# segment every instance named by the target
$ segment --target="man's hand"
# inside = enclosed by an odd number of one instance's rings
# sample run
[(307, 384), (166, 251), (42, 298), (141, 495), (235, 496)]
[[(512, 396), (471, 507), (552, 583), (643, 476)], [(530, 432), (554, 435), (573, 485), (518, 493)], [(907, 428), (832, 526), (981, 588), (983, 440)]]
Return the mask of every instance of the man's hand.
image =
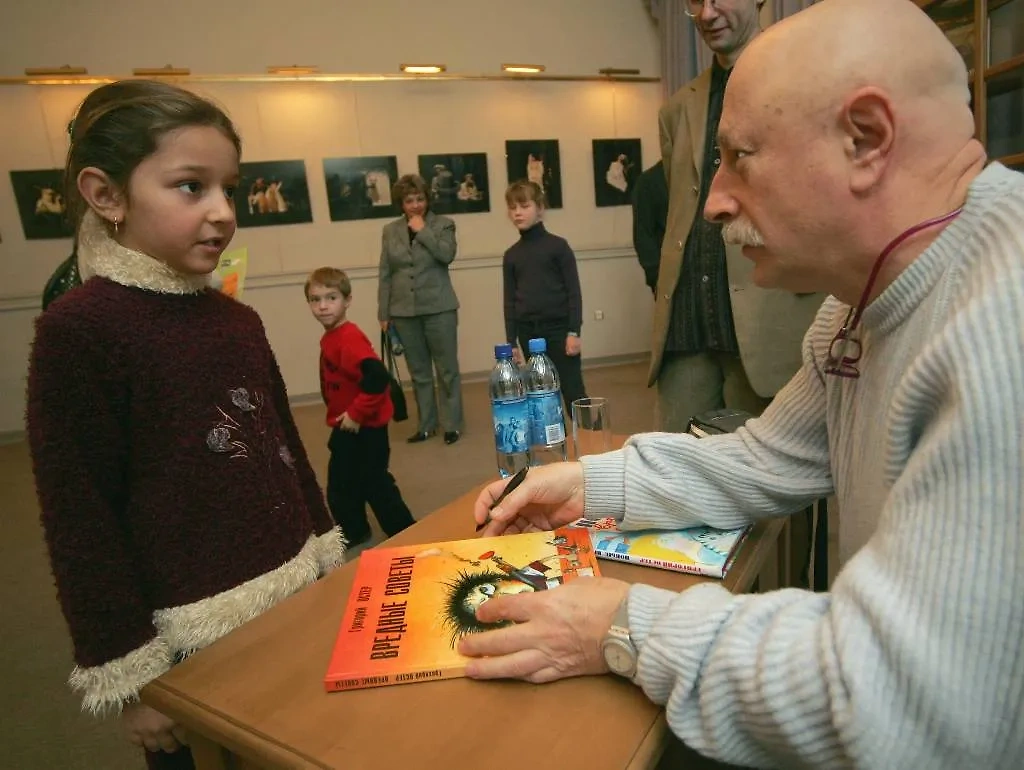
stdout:
[(581, 339), (577, 336), (570, 335), (566, 337), (565, 346), (565, 351), (566, 355), (571, 357), (578, 356), (581, 350)]
[(389, 327), (390, 323), (389, 321), (380, 321), (380, 327), (382, 331), (387, 331)]
[(416, 233), (420, 232), (425, 225), (424, 217), (420, 215), (414, 215), (409, 217), (407, 223), (408, 227)]
[(343, 431), (354, 433), (358, 433), (360, 429), (361, 425), (350, 417), (346, 411), (339, 416), (337, 423), (338, 427)]
[(477, 524), (483, 523), (490, 515), (490, 521), (480, 534), (484, 537), (532, 531), (550, 531), (580, 518), (584, 510), (583, 468), (579, 462), (561, 462), (530, 469), (524, 481), (494, 510), (489, 511), (491, 505), (499, 497), (507, 483), (506, 479), (496, 481), (485, 487), (474, 504), (474, 517)]
[(459, 652), (477, 660), (469, 661), (466, 671), (468, 677), (477, 679), (508, 678), (522, 679), (534, 683), (543, 683), (574, 676), (604, 673), (608, 671), (601, 649), (601, 642), (610, 627), (616, 611), (628, 593), (630, 584), (608, 578), (580, 578), (553, 590), (498, 596), (483, 603), (477, 610), (477, 617), (481, 622), (515, 621), (516, 625), (466, 636), (459, 643)]
[(184, 729), (167, 716), (139, 702), (126, 705), (123, 709), (121, 719), (129, 741), (151, 752), (163, 751), (169, 753), (174, 753), (187, 743)]
[(513, 362), (518, 366), (522, 366), (524, 363), (524, 356), (522, 350), (517, 346), (513, 346), (512, 354), (513, 358)]

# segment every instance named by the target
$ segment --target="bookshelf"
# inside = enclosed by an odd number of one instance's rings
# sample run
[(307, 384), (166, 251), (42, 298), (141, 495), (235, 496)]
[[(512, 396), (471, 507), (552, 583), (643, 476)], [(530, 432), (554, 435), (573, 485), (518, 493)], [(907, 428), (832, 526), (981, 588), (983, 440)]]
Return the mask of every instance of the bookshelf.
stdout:
[(1024, 0), (914, 0), (939, 26), (964, 57), (971, 77), (972, 105), (977, 136), (985, 146), (990, 158), (1024, 172)]

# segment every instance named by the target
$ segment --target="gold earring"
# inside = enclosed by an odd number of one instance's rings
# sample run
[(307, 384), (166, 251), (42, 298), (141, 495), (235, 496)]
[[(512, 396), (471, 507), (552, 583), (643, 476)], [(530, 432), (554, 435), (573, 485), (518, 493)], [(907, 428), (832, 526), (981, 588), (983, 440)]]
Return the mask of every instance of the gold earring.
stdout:
[(117, 234), (119, 230), (119, 220), (117, 216), (116, 215), (113, 219), (113, 223), (115, 231), (115, 234)]

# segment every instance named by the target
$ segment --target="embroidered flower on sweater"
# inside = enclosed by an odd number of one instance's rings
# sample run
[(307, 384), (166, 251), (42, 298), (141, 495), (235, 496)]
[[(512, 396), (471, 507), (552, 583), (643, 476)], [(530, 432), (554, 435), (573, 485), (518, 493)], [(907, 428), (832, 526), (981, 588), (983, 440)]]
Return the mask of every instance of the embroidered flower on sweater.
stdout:
[(290, 470), (295, 470), (295, 460), (290, 450), (270, 428), (264, 410), (265, 398), (262, 392), (251, 392), (243, 387), (228, 390), (229, 401), (239, 413), (235, 417), (229, 412), (230, 408), (215, 407), (221, 418), (207, 434), (206, 441), (209, 450), (218, 453), (229, 453), (232, 459), (257, 459), (269, 465), (272, 458), (280, 459)]
[(216, 427), (211, 429), (207, 436), (207, 445), (212, 451), (220, 453), (231, 451), (231, 433), (227, 428), (221, 427)]
[(278, 454), (281, 459), (289, 468), (294, 469), (295, 465), (295, 460), (291, 452), (287, 446), (281, 443)]
[(244, 412), (250, 412), (255, 411), (256, 407), (251, 403), (249, 394), (246, 388), (238, 388), (230, 391), (230, 397), (233, 404), (239, 409)]

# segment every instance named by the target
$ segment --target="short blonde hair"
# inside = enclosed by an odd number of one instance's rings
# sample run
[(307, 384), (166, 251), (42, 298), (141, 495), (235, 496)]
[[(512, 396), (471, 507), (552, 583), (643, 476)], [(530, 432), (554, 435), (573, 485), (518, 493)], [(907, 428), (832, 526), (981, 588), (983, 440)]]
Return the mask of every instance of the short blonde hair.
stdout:
[(539, 208), (546, 208), (546, 197), (541, 187), (535, 182), (524, 180), (518, 180), (509, 185), (505, 193), (506, 205), (511, 206), (516, 203), (522, 204), (533, 201)]
[(309, 300), (309, 294), (311, 286), (315, 284), (339, 290), (343, 297), (348, 298), (351, 294), (351, 285), (350, 280), (346, 273), (339, 269), (331, 267), (321, 267), (311, 273), (307, 279), (304, 286), (304, 291), (307, 301)]
[(393, 186), (392, 191), (392, 199), (400, 205), (409, 194), (422, 194), (429, 204), (429, 197), (427, 184), (423, 177), (417, 174), (407, 174), (398, 179)]

